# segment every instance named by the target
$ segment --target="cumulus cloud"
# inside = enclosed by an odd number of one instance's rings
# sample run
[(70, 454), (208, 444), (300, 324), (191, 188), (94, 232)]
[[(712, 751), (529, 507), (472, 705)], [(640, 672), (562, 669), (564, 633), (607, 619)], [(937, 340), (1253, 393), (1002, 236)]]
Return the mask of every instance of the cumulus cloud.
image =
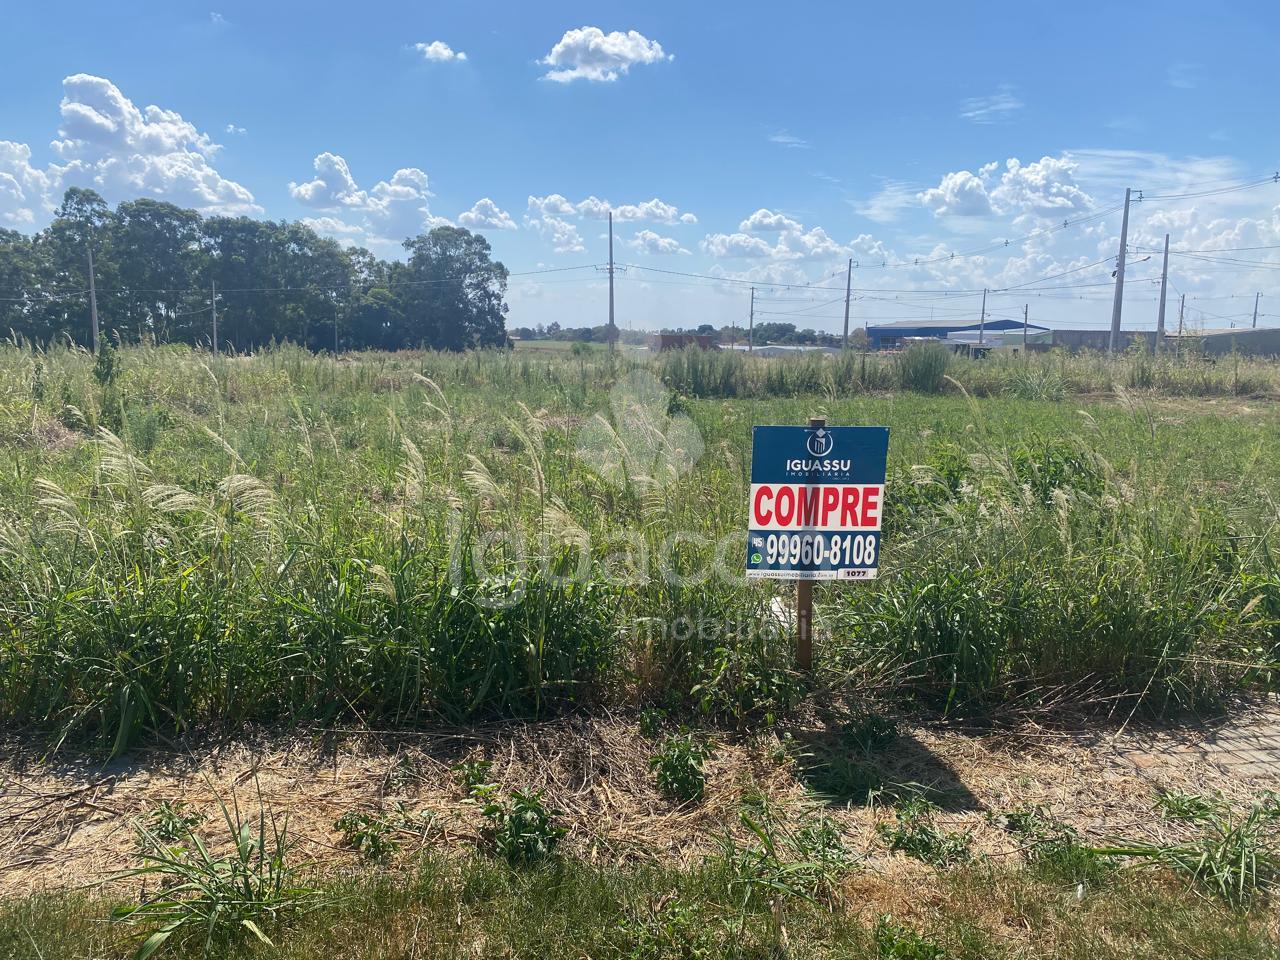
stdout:
[(982, 166), (976, 174), (966, 170), (945, 174), (938, 186), (916, 194), (919, 202), (938, 217), (949, 216), (969, 217), (999, 215), (1054, 217), (1078, 213), (1093, 207), (1093, 198), (1077, 184), (1077, 163), (1068, 156), (1058, 157), (1046, 157), (1026, 165), (1014, 157), (1006, 161), (1003, 173), (996, 177), (998, 165), (993, 163)]
[(548, 214), (537, 217), (526, 217), (526, 225), (549, 238), (553, 245), (556, 253), (584, 252), (585, 248), (578, 230), (574, 224), (560, 218)]
[(289, 182), (289, 194), (301, 204), (323, 211), (344, 214), (352, 218), (319, 218), (318, 223), (341, 222), (349, 229), (323, 231), (335, 235), (351, 235), (358, 230), (365, 242), (374, 245), (394, 245), (425, 230), (451, 223), (446, 219), (431, 215), (428, 202), (431, 195), (427, 173), (417, 168), (404, 168), (396, 171), (390, 180), (380, 181), (368, 190), (360, 188), (344, 158), (326, 151), (314, 159), (315, 178), (303, 183)]
[(739, 224), (739, 231), (748, 233), (755, 232), (776, 232), (788, 230), (800, 230), (801, 226), (798, 222), (780, 213), (776, 213), (765, 208), (760, 208)]
[(635, 65), (645, 65), (674, 59), (673, 55), (666, 54), (659, 42), (650, 40), (633, 29), (625, 33), (617, 31), (606, 34), (599, 28), (588, 26), (567, 31), (540, 63), (552, 68), (544, 75), (544, 79), (564, 83), (579, 79), (600, 82), (613, 82)]
[(595, 220), (605, 220), (611, 211), (615, 222), (648, 221), (666, 224), (697, 224), (697, 217), (690, 213), (681, 214), (676, 206), (656, 197), (639, 203), (615, 205), (608, 201), (592, 195), (576, 203), (572, 203), (562, 195), (551, 194), (544, 197), (530, 196), (527, 202), (531, 213), (538, 216), (579, 217)]
[(479, 200), (468, 210), (459, 215), (458, 220), (461, 225), (475, 229), (483, 228), (505, 230), (513, 230), (518, 228), (510, 214), (500, 208), (490, 198), (484, 198)]
[(247, 134), (247, 130), (245, 127), (239, 126), (233, 123), (227, 123), (225, 130), (226, 133), (234, 135), (243, 135)]
[(42, 216), (52, 211), (56, 174), (36, 168), (31, 162), (31, 151), (28, 145), (7, 141), (0, 141), (0, 223), (13, 227), (23, 227), (34, 224), (38, 213)]
[(436, 62), (467, 61), (467, 54), (462, 51), (455, 51), (446, 43), (436, 40), (429, 43), (421, 42), (414, 44), (414, 49), (420, 53), (426, 60)]
[(768, 258), (773, 256), (775, 248), (759, 237), (739, 232), (731, 234), (720, 233), (708, 234), (701, 243), (702, 250), (714, 257), (721, 258), (733, 257), (754, 258)]
[(640, 252), (648, 254), (689, 254), (690, 251), (681, 246), (676, 239), (669, 237), (664, 237), (648, 229), (644, 229), (637, 232), (629, 242), (630, 246)]
[(39, 168), (33, 164), (30, 146), (6, 141), (0, 145), (0, 221), (15, 224), (34, 224), (47, 218), (56, 207), (63, 189), (72, 186), (91, 187), (112, 203), (144, 196), (165, 200), (208, 213), (262, 213), (249, 189), (222, 176), (212, 164), (220, 146), (178, 113), (153, 105), (141, 110), (108, 79), (80, 73), (64, 79), (58, 138), (50, 145), (61, 162)]
[[(579, 232), (572, 219), (604, 221), (612, 211), (614, 223), (635, 222), (651, 222), (672, 225), (697, 223), (697, 217), (691, 213), (681, 213), (677, 206), (655, 197), (642, 202), (617, 205), (593, 195), (574, 203), (562, 195), (553, 193), (545, 196), (528, 196), (525, 224), (551, 239), (558, 252), (581, 252), (584, 248)], [(675, 250), (654, 250), (654, 252), (681, 252), (678, 242), (671, 241), (677, 245)]]

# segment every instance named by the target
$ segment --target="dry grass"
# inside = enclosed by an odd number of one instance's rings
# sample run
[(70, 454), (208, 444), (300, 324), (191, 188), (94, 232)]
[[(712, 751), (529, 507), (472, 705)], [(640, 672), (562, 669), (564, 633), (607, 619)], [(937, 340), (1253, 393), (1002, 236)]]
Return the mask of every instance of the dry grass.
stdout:
[[(875, 824), (887, 816), (885, 805), (829, 807), (805, 789), (801, 767), (790, 758), (822, 731), (801, 729), (750, 736), (715, 731), (704, 802), (680, 808), (659, 794), (647, 761), (654, 744), (638, 734), (633, 718), (608, 717), (415, 733), (338, 730), (283, 737), (265, 732), (184, 750), (151, 748), (100, 767), (81, 757), (39, 758), (40, 743), (13, 738), (0, 746), (0, 895), (100, 883), (114, 872), (137, 864), (136, 821), (164, 801), (181, 801), (214, 819), (219, 797), (250, 796), (257, 784), (267, 805), (290, 816), (290, 830), (301, 842), (300, 859), (328, 868), (354, 864), (357, 854), (342, 847), (333, 822), (347, 810), (390, 810), (396, 803), (433, 812), (436, 829), (425, 838), (407, 838), (398, 855), (408, 857), (423, 843), (443, 852), (468, 850), (479, 842), (481, 816), (460, 785), (454, 767), (464, 760), (485, 759), (491, 763), (488, 779), (506, 789), (540, 789), (567, 824), (566, 851), (595, 864), (656, 861), (686, 865), (714, 848), (716, 836), (738, 821), (734, 813), (744, 798), (761, 792), (780, 810), (796, 818), (817, 806), (834, 819), (852, 848), (866, 853), (876, 872), (853, 879), (861, 901), (901, 912), (891, 901), (918, 885), (910, 881), (922, 868), (886, 851), (876, 838)], [(900, 735), (876, 757), (887, 782), (920, 784), (942, 800), (941, 826), (973, 831), (975, 849), (1001, 862), (1016, 860), (1017, 846), (995, 813), (1041, 805), (1091, 839), (1122, 835), (1166, 842), (1186, 827), (1152, 812), (1159, 791), (1173, 789), (1243, 800), (1259, 789), (1280, 787), (1280, 767), (1248, 762), (1220, 747), (1225, 731), (1206, 726), (1177, 729), (1131, 724), (1123, 730), (1068, 732), (1025, 725), (1014, 730), (965, 731), (948, 725), (899, 725)], [(1236, 715), (1226, 733), (1233, 738), (1280, 729), (1280, 708), (1264, 702)]]

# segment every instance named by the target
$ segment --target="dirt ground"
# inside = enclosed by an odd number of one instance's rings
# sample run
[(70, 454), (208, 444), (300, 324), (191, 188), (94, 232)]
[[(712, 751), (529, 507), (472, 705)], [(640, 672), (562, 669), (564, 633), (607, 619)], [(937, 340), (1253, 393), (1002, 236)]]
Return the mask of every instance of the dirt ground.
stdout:
[[(717, 837), (737, 826), (736, 809), (744, 797), (759, 792), (792, 818), (818, 810), (837, 821), (848, 843), (883, 870), (907, 867), (879, 841), (874, 825), (890, 816), (886, 803), (852, 806), (825, 801), (806, 786), (804, 756), (823, 740), (823, 730), (803, 729), (746, 736), (714, 731), (706, 798), (698, 807), (678, 808), (658, 794), (648, 762), (654, 743), (640, 735), (634, 717), (574, 719), (427, 732), (332, 730), (282, 736), (263, 732), (196, 746), (144, 749), (105, 764), (66, 750), (42, 759), (43, 741), (17, 736), (0, 741), (0, 895), (102, 883), (118, 871), (139, 865), (136, 822), (163, 801), (183, 801), (204, 817), (208, 837), (225, 836), (218, 799), (257, 813), (259, 798), (279, 817), (285, 814), (300, 857), (322, 866), (354, 865), (358, 855), (344, 847), (333, 821), (349, 810), (431, 812), (431, 829), (401, 836), (401, 857), (424, 845), (459, 851), (477, 842), (481, 820), (477, 805), (464, 795), (455, 765), (483, 758), (493, 764), (487, 779), (507, 789), (538, 789), (562, 812), (568, 850), (590, 860), (620, 862), (650, 859), (688, 861), (715, 847)], [(875, 754), (875, 763), (887, 783), (923, 785), (941, 800), (940, 826), (973, 831), (975, 848), (993, 857), (1012, 856), (1018, 850), (999, 813), (1040, 805), (1090, 838), (1139, 837), (1158, 840), (1178, 836), (1179, 824), (1162, 819), (1152, 803), (1162, 789), (1216, 793), (1241, 802), (1263, 790), (1280, 789), (1280, 700), (1239, 706), (1227, 718), (1190, 725), (1095, 724), (1069, 731), (1026, 724), (1014, 729), (970, 729), (948, 724), (899, 722), (897, 738)]]

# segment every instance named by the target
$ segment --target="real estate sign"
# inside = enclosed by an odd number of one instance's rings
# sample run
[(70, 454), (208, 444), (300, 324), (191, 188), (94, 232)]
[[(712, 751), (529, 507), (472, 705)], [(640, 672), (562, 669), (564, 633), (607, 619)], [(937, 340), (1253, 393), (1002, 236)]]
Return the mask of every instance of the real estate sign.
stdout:
[(754, 426), (753, 437), (746, 575), (750, 578), (817, 580), (865, 580), (875, 578), (878, 573), (889, 428), (885, 427), (841, 427)]

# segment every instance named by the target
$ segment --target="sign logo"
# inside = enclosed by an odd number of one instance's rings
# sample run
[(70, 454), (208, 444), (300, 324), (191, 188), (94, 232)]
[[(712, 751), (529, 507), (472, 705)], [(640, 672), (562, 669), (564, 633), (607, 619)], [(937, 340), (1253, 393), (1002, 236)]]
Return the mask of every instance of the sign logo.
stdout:
[(811, 455), (818, 458), (824, 457), (831, 452), (834, 444), (831, 433), (824, 429), (818, 429), (817, 431), (809, 435), (806, 442), (806, 447)]

